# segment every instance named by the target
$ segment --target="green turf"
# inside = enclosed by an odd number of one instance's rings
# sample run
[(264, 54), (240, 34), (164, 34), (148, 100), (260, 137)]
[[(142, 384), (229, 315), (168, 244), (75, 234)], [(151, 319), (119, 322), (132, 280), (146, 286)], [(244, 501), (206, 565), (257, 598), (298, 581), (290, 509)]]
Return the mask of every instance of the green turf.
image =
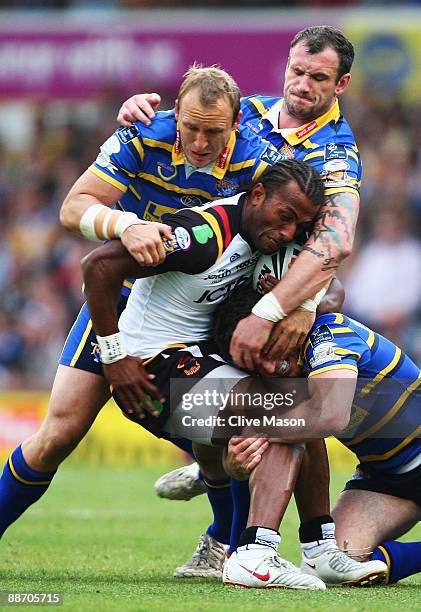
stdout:
[[(172, 578), (172, 569), (189, 557), (210, 517), (208, 505), (203, 497), (187, 502), (170, 502), (156, 498), (152, 485), (159, 472), (150, 469), (80, 468), (73, 466), (63, 466), (46, 496), (8, 531), (1, 542), (0, 565), (0, 591), (60, 591), (64, 593), (64, 610), (97, 610), (181, 611), (238, 610), (242, 612), (274, 610), (320, 611), (333, 610), (363, 612), (421, 610), (421, 576), (409, 578), (397, 586), (367, 589), (332, 588), (325, 592), (259, 591), (223, 587), (220, 583), (193, 579), (181, 580)], [(296, 562), (300, 559), (296, 533), (297, 522), (295, 508), (290, 509), (284, 521), (282, 555)], [(337, 474), (333, 479), (333, 498), (345, 476)], [(421, 539), (421, 527), (412, 531), (411, 539)]]

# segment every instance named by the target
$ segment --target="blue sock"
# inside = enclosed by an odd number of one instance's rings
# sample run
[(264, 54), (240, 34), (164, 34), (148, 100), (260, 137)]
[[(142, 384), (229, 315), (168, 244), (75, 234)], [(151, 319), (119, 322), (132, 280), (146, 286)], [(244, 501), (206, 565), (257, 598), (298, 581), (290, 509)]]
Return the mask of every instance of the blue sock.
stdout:
[(388, 583), (394, 583), (408, 576), (421, 572), (421, 542), (411, 542), (405, 543), (394, 541), (390, 541), (381, 544), (372, 552), (371, 559), (384, 561), (388, 565), (389, 571)]
[(230, 542), (229, 554), (231, 554), (237, 550), (241, 533), (246, 529), (248, 517), (250, 501), (249, 484), (249, 480), (238, 481), (240, 480), (231, 479), (231, 488), (233, 503), (233, 515)]
[(207, 495), (213, 511), (214, 520), (206, 532), (219, 542), (224, 544), (228, 544), (230, 540), (232, 513), (232, 504), (230, 479), (226, 478), (222, 480), (212, 480), (205, 478), (202, 474), (202, 479), (206, 487)]
[(18, 446), (13, 452), (6, 463), (0, 481), (0, 538), (4, 532), (24, 511), (44, 494), (56, 472), (39, 472), (32, 469), (27, 465), (22, 453), (21, 446)]

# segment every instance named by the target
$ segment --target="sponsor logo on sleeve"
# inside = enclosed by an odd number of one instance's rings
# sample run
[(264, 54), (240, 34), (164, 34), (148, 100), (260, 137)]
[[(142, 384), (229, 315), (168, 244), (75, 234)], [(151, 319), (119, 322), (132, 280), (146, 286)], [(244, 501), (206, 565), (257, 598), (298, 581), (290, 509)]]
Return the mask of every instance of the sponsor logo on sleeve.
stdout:
[(114, 133), (100, 148), (100, 152), (96, 159), (96, 163), (103, 168), (107, 169), (113, 174), (117, 171), (117, 167), (113, 163), (111, 159), (111, 155), (119, 153), (121, 146), (119, 140)]
[(325, 161), (336, 160), (347, 159), (347, 153), (345, 145), (341, 144), (333, 143), (329, 143), (325, 145), (325, 151), (324, 153)]
[(350, 167), (349, 163), (343, 160), (333, 160), (326, 162), (323, 166), (323, 171), (326, 173), (336, 172), (339, 171), (345, 171), (349, 169)]
[(313, 347), (314, 348), (323, 343), (333, 341), (334, 337), (329, 327), (325, 323), (315, 329), (310, 335), (310, 342)]
[(195, 240), (200, 244), (206, 244), (210, 238), (212, 238), (214, 234), (212, 229), (207, 223), (205, 224), (193, 227), (192, 230)]
[(327, 174), (322, 173), (322, 179), (324, 180), (324, 184), (326, 188), (331, 187), (340, 187), (348, 185), (353, 185), (353, 181), (349, 176), (346, 171), (334, 171)]
[(132, 140), (139, 135), (139, 133), (138, 128), (134, 125), (132, 126), (119, 128), (116, 133), (118, 138), (121, 142), (121, 143), (126, 144)]
[(184, 227), (179, 226), (174, 229), (172, 239), (164, 241), (163, 245), (167, 255), (171, 254), (178, 251), (186, 251), (190, 249), (191, 245), (191, 237), (188, 231)]
[(314, 348), (312, 357), (310, 358), (309, 363), (312, 368), (319, 366), (331, 361), (340, 361), (340, 357), (336, 355), (334, 351), (336, 344), (332, 342), (325, 342), (320, 344)]
[(177, 227), (174, 231), (174, 236), (177, 244), (181, 250), (185, 251), (191, 248), (191, 237), (188, 231), (183, 227)]

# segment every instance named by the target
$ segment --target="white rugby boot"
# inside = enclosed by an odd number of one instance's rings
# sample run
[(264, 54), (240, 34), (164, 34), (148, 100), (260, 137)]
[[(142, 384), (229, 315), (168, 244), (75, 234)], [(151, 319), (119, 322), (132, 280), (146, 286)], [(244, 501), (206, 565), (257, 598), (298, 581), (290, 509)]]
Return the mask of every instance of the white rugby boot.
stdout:
[(307, 574), (291, 563), (281, 558), (274, 549), (268, 546), (248, 545), (247, 550), (234, 553), (225, 561), (223, 572), (223, 581), (225, 585), (230, 585), (251, 588), (279, 588), (325, 590), (326, 586), (318, 577)]
[(226, 546), (216, 540), (207, 533), (203, 533), (200, 537), (199, 543), (190, 560), (182, 566), (176, 568), (174, 572), (174, 577), (181, 578), (189, 578), (193, 577), (222, 579), (222, 570), (225, 558)]
[(303, 554), (301, 566), (301, 570), (307, 574), (321, 579), (328, 585), (361, 586), (369, 586), (386, 583), (388, 570), (387, 565), (381, 561), (377, 560), (361, 562), (354, 560), (341, 550), (332, 542), (318, 555), (310, 557)]
[(154, 487), (158, 496), (162, 498), (174, 500), (183, 500), (187, 501), (206, 492), (205, 486), (203, 482), (199, 477), (199, 465), (194, 463), (174, 470), (163, 475), (155, 483)]

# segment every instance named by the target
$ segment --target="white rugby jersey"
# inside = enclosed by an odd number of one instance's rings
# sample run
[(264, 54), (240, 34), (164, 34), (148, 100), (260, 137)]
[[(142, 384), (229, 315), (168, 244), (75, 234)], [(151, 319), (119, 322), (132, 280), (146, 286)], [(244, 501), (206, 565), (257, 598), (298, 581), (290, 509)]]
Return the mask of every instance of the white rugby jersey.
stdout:
[(119, 319), (119, 327), (123, 335), (124, 346), (129, 354), (144, 359), (154, 356), (170, 346), (181, 346), (210, 339), (212, 331), (212, 318), (217, 305), (226, 299), (233, 289), (250, 282), (259, 254), (240, 232), (244, 200), (244, 193), (208, 205), (183, 210), (166, 218), (164, 222), (173, 227), (173, 240), (166, 244), (167, 256), (165, 262), (156, 268), (158, 275), (137, 280), (134, 284), (125, 309)]

